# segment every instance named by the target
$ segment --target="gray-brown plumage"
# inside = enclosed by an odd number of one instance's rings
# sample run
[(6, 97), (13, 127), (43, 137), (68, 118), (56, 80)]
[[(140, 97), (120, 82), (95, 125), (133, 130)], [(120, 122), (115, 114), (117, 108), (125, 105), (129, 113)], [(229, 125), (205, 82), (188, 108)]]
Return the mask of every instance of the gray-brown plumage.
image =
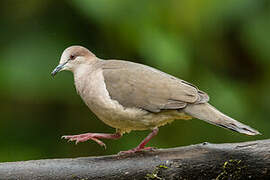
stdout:
[[(259, 134), (259, 132), (223, 114), (208, 103), (209, 99), (208, 95), (193, 85), (187, 82), (148, 66), (131, 62), (118, 60), (103, 60), (98, 58), (86, 48), (79, 46), (71, 46), (64, 51), (61, 58), (60, 63), (52, 73), (54, 76), (58, 71), (65, 70), (73, 71), (75, 84), (77, 91), (90, 109), (105, 123), (117, 129), (117, 134), (121, 136), (124, 132), (128, 132), (132, 130), (143, 130), (150, 129), (154, 130), (147, 142), (142, 142), (135, 151), (143, 149), (145, 144), (157, 133), (157, 128), (176, 119), (189, 119), (194, 117), (216, 125), (249, 135), (254, 135)], [(85, 135), (65, 136), (65, 138), (79, 142), (91, 139), (104, 146), (98, 138), (113, 138), (106, 135), (97, 135), (97, 133), (88, 133), (88, 136)]]
[(163, 110), (181, 109), (186, 107), (187, 103), (195, 103), (195, 104), (208, 102), (209, 98), (207, 94), (203, 92), (198, 90), (195, 86), (182, 80), (176, 78), (153, 68), (147, 66), (126, 61), (113, 60), (109, 60), (104, 62), (102, 66), (105, 83), (108, 91), (112, 99), (117, 100), (122, 106), (131, 108), (135, 107), (143, 109), (152, 112), (159, 112)]

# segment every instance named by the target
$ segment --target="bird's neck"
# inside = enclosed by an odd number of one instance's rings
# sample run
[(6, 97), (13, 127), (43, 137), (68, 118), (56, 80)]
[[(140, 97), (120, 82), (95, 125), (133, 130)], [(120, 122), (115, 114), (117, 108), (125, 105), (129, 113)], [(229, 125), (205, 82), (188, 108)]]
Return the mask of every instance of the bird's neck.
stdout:
[(74, 75), (74, 83), (77, 91), (82, 97), (82, 95), (84, 91), (87, 86), (90, 86), (91, 80), (91, 76), (96, 73), (95, 72), (98, 68), (99, 70), (100, 63), (97, 63), (93, 64), (85, 64), (81, 65), (75, 69), (72, 70)]
[(79, 65), (73, 68), (72, 71), (74, 75), (74, 77), (75, 79), (87, 76), (89, 74), (95, 70), (97, 65), (99, 61), (97, 60), (93, 61), (92, 61), (88, 63), (82, 64)]
[(82, 92), (83, 92), (86, 86), (87, 82), (86, 82), (88, 78), (86, 78), (90, 76), (91, 68), (91, 66), (87, 65), (82, 65), (82, 66), (77, 68), (73, 70), (74, 78), (74, 82), (78, 95), (79, 93), (82, 97)]
[(81, 78), (81, 77), (86, 75), (87, 73), (91, 72), (91, 65), (85, 64), (83, 65), (78, 66), (80, 67), (75, 68), (72, 70), (74, 75), (75, 81), (77, 78)]

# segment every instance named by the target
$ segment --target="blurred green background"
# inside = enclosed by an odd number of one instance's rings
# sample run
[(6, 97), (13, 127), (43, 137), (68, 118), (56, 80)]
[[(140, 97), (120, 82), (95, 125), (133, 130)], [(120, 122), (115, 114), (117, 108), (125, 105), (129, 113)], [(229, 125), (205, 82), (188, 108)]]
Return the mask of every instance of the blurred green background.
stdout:
[(208, 0), (147, 0), (64, 0), (60, 1), (48, 0), (43, 1), (29, 0), (5, 0), (0, 2), (0, 143), (0, 162), (47, 158), (60, 158), (112, 154), (135, 147), (149, 132), (145, 131), (138, 131), (127, 134), (120, 140), (103, 140), (107, 145), (107, 151), (92, 141), (76, 145), (60, 139), (61, 135), (68, 134), (76, 134), (88, 132), (114, 132), (113, 128), (109, 127), (96, 118), (77, 95), (73, 82), (73, 75), (69, 72), (60, 73), (53, 79), (49, 74), (57, 64), (64, 49), (71, 45), (82, 45), (88, 48), (100, 58), (124, 59), (149, 65), (188, 81), (196, 85), (211, 96), (210, 102), (223, 112), (259, 130), (264, 135), (253, 137), (247, 136), (219, 128), (196, 119), (185, 121), (178, 120), (171, 124), (160, 128), (159, 134), (149, 144), (161, 148), (167, 148), (188, 145), (207, 141), (213, 143), (236, 142), (270, 138), (270, 95), (270, 0), (228, 0), (224, 1)]

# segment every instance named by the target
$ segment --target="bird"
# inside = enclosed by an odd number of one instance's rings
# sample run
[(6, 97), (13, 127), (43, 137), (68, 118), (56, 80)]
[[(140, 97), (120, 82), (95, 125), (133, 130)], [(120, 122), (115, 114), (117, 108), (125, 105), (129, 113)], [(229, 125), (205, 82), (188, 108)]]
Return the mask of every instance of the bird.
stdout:
[(124, 60), (106, 60), (99, 58), (89, 50), (82, 46), (76, 45), (66, 48), (62, 53), (59, 64), (51, 73), (53, 77), (59, 72), (64, 70), (73, 72), (75, 88), (77, 92), (88, 107), (96, 116), (106, 124), (116, 129), (115, 133), (87, 133), (76, 135), (66, 135), (61, 137), (77, 143), (92, 140), (106, 148), (105, 144), (100, 139), (120, 139), (124, 133), (136, 130), (151, 130), (151, 133), (136, 147), (130, 150), (122, 151), (122, 153), (132, 153), (154, 149), (150, 147), (145, 146), (153, 137), (157, 135), (160, 127), (178, 119), (187, 120), (196, 118), (227, 129), (248, 135), (256, 135), (260, 134), (257, 130), (245, 125), (222, 113), (209, 103), (209, 96), (195, 85), (149, 66)]

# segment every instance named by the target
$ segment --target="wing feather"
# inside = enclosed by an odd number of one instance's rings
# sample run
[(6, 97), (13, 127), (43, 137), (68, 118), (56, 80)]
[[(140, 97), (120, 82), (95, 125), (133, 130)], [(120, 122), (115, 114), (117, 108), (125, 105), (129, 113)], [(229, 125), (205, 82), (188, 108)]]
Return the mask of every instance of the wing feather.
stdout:
[(108, 90), (110, 97), (118, 102), (125, 107), (135, 107), (143, 109), (148, 111), (155, 112), (160, 112), (161, 110), (178, 109), (184, 108), (188, 103), (197, 103), (204, 102), (210, 100), (207, 94), (201, 91), (195, 86), (189, 83), (170, 75), (153, 68), (140, 64), (130, 62), (126, 61), (114, 60), (106, 60), (102, 66), (103, 70), (103, 74), (107, 90)]

